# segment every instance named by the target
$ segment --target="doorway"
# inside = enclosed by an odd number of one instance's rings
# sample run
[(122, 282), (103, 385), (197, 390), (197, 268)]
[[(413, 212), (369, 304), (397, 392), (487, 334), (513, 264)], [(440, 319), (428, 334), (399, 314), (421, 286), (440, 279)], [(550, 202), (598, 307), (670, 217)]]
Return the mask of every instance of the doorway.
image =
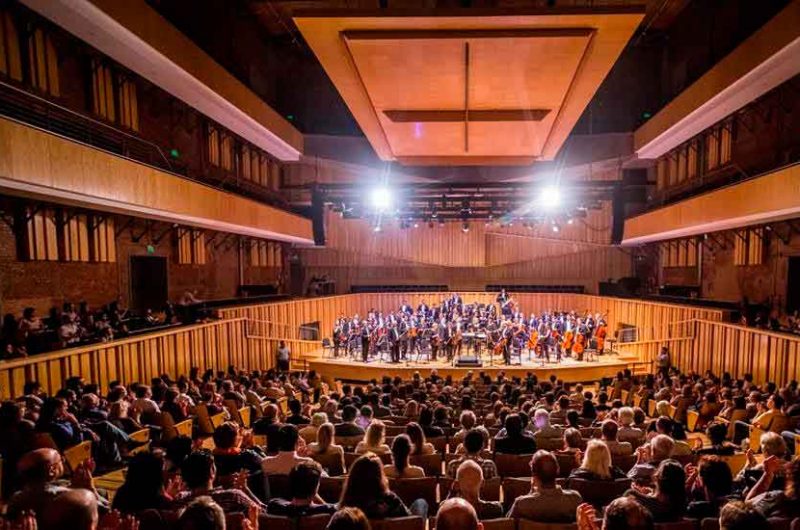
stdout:
[(788, 257), (788, 277), (787, 282), (786, 305), (787, 314), (791, 314), (796, 310), (800, 310), (800, 256)]
[(167, 263), (167, 257), (151, 256), (131, 256), (130, 265), (131, 309), (142, 315), (146, 309), (160, 310), (168, 300)]

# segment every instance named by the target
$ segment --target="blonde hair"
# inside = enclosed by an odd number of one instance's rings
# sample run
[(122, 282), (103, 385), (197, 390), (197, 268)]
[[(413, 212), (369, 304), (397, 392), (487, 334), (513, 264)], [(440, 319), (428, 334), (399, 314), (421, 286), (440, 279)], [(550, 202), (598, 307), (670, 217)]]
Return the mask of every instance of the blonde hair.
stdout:
[(325, 452), (328, 448), (332, 445), (334, 437), (334, 428), (333, 424), (326, 422), (319, 427), (317, 431), (317, 439), (318, 451), (321, 453)]
[(365, 445), (370, 448), (375, 448), (383, 444), (385, 439), (385, 427), (384, 423), (378, 420), (374, 420), (367, 428), (365, 438)]
[(607, 479), (611, 478), (610, 470), (611, 466), (611, 454), (606, 444), (600, 440), (591, 440), (587, 443), (587, 447), (580, 467), (592, 472), (603, 479)]
[(657, 401), (656, 408), (656, 416), (670, 416), (670, 404), (667, 400)]
[(419, 414), (419, 405), (415, 400), (410, 400), (405, 407), (404, 416), (411, 418), (416, 418)]
[(628, 427), (634, 423), (634, 410), (630, 407), (623, 407), (619, 409), (618, 417), (619, 423), (623, 426)]

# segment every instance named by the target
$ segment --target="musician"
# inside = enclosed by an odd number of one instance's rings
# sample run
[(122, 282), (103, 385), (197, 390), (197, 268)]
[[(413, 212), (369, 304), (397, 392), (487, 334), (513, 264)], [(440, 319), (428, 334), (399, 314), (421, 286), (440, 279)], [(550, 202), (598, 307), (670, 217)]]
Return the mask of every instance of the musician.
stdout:
[(607, 336), (607, 327), (605, 321), (601, 319), (597, 328), (594, 334), (596, 339), (597, 349), (597, 354), (601, 356), (604, 352), (604, 346), (605, 340)]
[(400, 334), (397, 326), (393, 322), (389, 327), (388, 337), (391, 353), (391, 358), (393, 363), (400, 363)]
[(424, 317), (428, 311), (430, 307), (426, 304), (424, 300), (422, 300), (417, 309), (417, 312), (421, 314)]
[(505, 288), (503, 288), (496, 298), (496, 302), (502, 307), (504, 306), (509, 299), (509, 295), (507, 293)]
[(400, 311), (405, 314), (410, 315), (413, 313), (413, 309), (410, 305), (405, 299), (400, 307)]
[(370, 333), (365, 321), (361, 328), (361, 342), (362, 352), (361, 350), (362, 357), (362, 361), (366, 362), (368, 361), (370, 344)]
[(513, 332), (511, 326), (506, 325), (505, 329), (503, 331), (503, 337), (502, 342), (503, 346), (502, 353), (505, 365), (511, 365), (511, 353)]

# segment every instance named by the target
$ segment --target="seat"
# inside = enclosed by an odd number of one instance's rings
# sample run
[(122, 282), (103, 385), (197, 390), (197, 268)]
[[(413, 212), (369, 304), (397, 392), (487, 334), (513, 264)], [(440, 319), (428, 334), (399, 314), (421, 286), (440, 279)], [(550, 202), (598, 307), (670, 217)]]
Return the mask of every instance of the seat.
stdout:
[(612, 465), (619, 467), (622, 471), (626, 473), (635, 465), (637, 458), (638, 457), (634, 454), (630, 455), (612, 455)]
[(559, 466), (559, 477), (568, 477), (572, 470), (580, 466), (576, 459), (575, 455), (571, 454), (565, 454), (555, 453)]
[(299, 518), (296, 525), (296, 530), (325, 530), (332, 516), (328, 514), (317, 514), (319, 515), (307, 516)]
[(499, 518), (497, 519), (490, 519), (481, 521), (484, 530), (516, 530), (516, 526), (517, 522), (515, 519), (507, 518)]
[(526, 495), (531, 491), (531, 478), (506, 478), (502, 480), (502, 483), (504, 511), (508, 511), (516, 499), (521, 496)]
[(327, 453), (325, 454), (312, 454), (311, 457), (320, 464), (329, 476), (339, 476), (344, 474), (345, 468), (342, 464), (342, 459), (338, 453)]
[(335, 443), (342, 446), (345, 451), (352, 451), (364, 437), (364, 435), (358, 435), (356, 436), (351, 436), (347, 437), (343, 436), (335, 436)]
[(448, 438), (445, 436), (438, 436), (440, 437), (428, 438), (427, 441), (432, 444), (438, 453), (443, 454), (447, 453)]
[(654, 417), (655, 415), (657, 402), (653, 399), (648, 401), (647, 413), (649, 417)]
[(612, 481), (591, 481), (580, 479), (570, 479), (568, 482), (568, 487), (577, 491), (580, 493), (584, 501), (590, 503), (598, 509), (608, 504), (616, 498), (624, 494), (631, 486), (631, 479), (626, 478)]
[(91, 459), (92, 455), (92, 441), (84, 441), (80, 443), (64, 450), (63, 453), (64, 459), (68, 465), (68, 466), (71, 471), (75, 471), (79, 465)]
[[(295, 530), (295, 522), (293, 518), (265, 514), (259, 515), (259, 528), (267, 528), (271, 530)], [(229, 515), (226, 513), (226, 522)]]
[(704, 518), (701, 522), (700, 526), (700, 530), (720, 530), (719, 519), (717, 518)]
[(225, 513), (225, 528), (229, 530), (244, 530), (246, 518), (245, 514), (241, 513)]
[(769, 525), (770, 530), (791, 530), (793, 523), (792, 519), (777, 517), (772, 517), (768, 519)]
[(385, 433), (387, 437), (395, 437), (402, 434), (405, 434), (406, 430), (406, 427), (402, 425), (385, 425)]
[[(345, 452), (344, 455), (345, 464), (345, 468), (349, 471), (353, 464), (359, 457), (363, 456), (363, 454), (358, 454), (349, 452)], [(388, 453), (384, 453), (386, 454), (377, 455), (380, 459), (383, 464), (386, 465), (391, 464), (392, 460), (391, 461), (392, 456)]]
[(197, 416), (199, 429), (202, 434), (208, 435), (212, 435), (215, 429), (225, 421), (225, 413), (219, 413), (212, 416), (209, 412), (207, 405), (201, 402), (200, 404), (196, 405), (195, 409)]
[(697, 530), (698, 526), (698, 520), (685, 519), (684, 520), (672, 522), (664, 522), (655, 524), (655, 530)]
[(696, 428), (697, 424), (699, 420), (699, 412), (696, 410), (686, 410), (687, 420), (687, 428), (688, 432), (694, 432)]
[(621, 390), (620, 396), (621, 402), (622, 400), (623, 405), (627, 406), (629, 403), (630, 395), (630, 391), (626, 390)]
[(51, 435), (48, 433), (38, 432), (34, 434), (33, 441), (33, 445), (32, 449), (40, 449), (45, 448), (58, 450), (58, 447)]
[[(502, 480), (500, 477), (494, 477), (483, 482), (480, 493), (481, 499), (488, 501), (500, 501), (500, 491)], [(451, 490), (454, 479), (443, 477), (439, 479), (440, 491), (440, 497), (445, 498), (450, 490)]]
[(736, 477), (737, 475), (745, 465), (747, 461), (747, 457), (745, 453), (735, 453), (734, 455), (724, 456), (719, 457), (722, 461), (726, 463), (730, 469), (733, 476)]
[(641, 407), (644, 396), (639, 394), (634, 394), (632, 400), (632, 406), (635, 407)]
[(494, 460), (498, 470), (498, 474), (502, 477), (530, 477), (531, 471), (530, 463), (533, 455), (529, 454), (518, 455), (497, 453)]
[(129, 435), (131, 439), (137, 442), (144, 443), (144, 445), (141, 445), (129, 451), (128, 453), (129, 457), (142, 452), (149, 452), (150, 446), (151, 433), (149, 428), (145, 428), (134, 432)]
[(425, 522), (420, 516), (409, 516), (405, 517), (391, 518), (379, 520), (369, 520), (371, 530), (424, 530)]
[(320, 479), (319, 490), (319, 494), (327, 503), (338, 503), (340, 499), (346, 477), (328, 477), (322, 476)]
[(433, 514), (433, 508), (437, 502), (437, 486), (438, 482), (436, 477), (423, 477), (424, 478), (390, 479), (390, 489), (400, 497), (406, 505), (410, 505), (416, 500), (421, 498), (426, 500)]
[(427, 477), (438, 477), (442, 475), (442, 455), (438, 453), (427, 455), (415, 455), (410, 457), (410, 464), (422, 467)]
[(750, 449), (758, 453), (761, 449), (761, 441), (760, 443), (761, 436), (767, 432), (773, 432), (779, 434), (785, 430), (790, 430), (792, 423), (792, 418), (784, 415), (776, 418), (771, 421), (768, 431), (751, 425), (750, 438)]
[(289, 480), (287, 475), (268, 475), (267, 477), (269, 488), (269, 498), (286, 498), (287, 500), (291, 500), (290, 498), (282, 496), (289, 494)]
[(524, 519), (519, 519), (517, 530), (577, 530), (577, 525), (572, 523), (548, 523), (536, 522)]

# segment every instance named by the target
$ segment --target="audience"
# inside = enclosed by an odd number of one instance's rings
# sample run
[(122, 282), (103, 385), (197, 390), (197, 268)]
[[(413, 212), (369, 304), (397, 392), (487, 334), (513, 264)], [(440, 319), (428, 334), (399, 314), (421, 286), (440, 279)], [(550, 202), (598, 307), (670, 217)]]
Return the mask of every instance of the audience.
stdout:
[(555, 483), (559, 473), (558, 460), (548, 451), (539, 450), (534, 455), (531, 461), (532, 477), (532, 490), (530, 494), (519, 497), (515, 500), (509, 512), (508, 517), (525, 519), (547, 523), (569, 523), (575, 521), (577, 507), (582, 503), (581, 495), (575, 491), (562, 488)]

